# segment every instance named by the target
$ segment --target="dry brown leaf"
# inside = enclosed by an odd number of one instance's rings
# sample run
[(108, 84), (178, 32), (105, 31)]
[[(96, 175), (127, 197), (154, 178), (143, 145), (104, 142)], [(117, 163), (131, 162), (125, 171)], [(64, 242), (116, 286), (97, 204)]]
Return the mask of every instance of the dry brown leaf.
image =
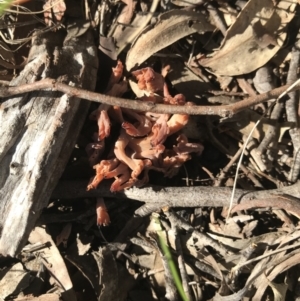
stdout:
[(271, 281), (275, 279), (279, 274), (289, 269), (294, 266), (299, 264), (300, 257), (300, 253), (296, 254), (291, 253), (285, 255), (285, 260), (284, 260), (279, 264), (274, 264), (274, 268), (272, 270), (268, 275), (268, 281), (260, 281), (260, 285), (257, 289), (256, 293), (253, 298), (252, 300), (259, 301), (257, 300), (262, 300), (262, 297), (266, 289), (270, 282)]
[(180, 93), (184, 94), (188, 101), (192, 101), (197, 103), (202, 99), (203, 93), (212, 88), (211, 83), (205, 82), (198, 76), (187, 66), (181, 60), (177, 59), (175, 60), (168, 60), (167, 64), (171, 67), (168, 73), (168, 78), (171, 82), (173, 87)]
[(272, 66), (268, 64), (261, 68), (260, 68), (256, 71), (255, 76), (253, 79), (253, 83), (255, 87), (256, 90), (260, 93), (264, 93), (269, 91), (275, 88), (276, 87), (272, 69)]
[[(122, 33), (122, 35), (116, 36), (117, 42), (118, 51), (118, 55), (139, 36), (150, 22), (159, 5), (159, 0), (153, 0), (149, 9), (146, 13), (138, 14), (134, 14), (136, 15), (134, 19), (131, 23), (131, 26), (127, 26)], [(126, 0), (126, 2), (128, 1), (130, 0)]]
[(202, 66), (211, 68), (214, 73), (221, 75), (239, 75), (249, 73), (262, 66), (266, 63), (276, 54), (283, 44), (286, 38), (285, 28), (288, 22), (293, 18), (297, 0), (285, 1), (280, 1), (277, 7), (274, 6), (274, 1), (270, 0), (251, 0), (245, 6), (233, 25), (228, 30), (224, 42), (220, 50), (216, 52), (214, 57), (200, 60)]
[(247, 288), (245, 287), (239, 291), (238, 292), (228, 296), (221, 296), (221, 295), (217, 293), (211, 300), (214, 301), (241, 301), (247, 290)]
[(123, 280), (118, 278), (118, 269), (117, 264), (113, 255), (110, 249), (106, 247), (102, 247), (104, 248), (100, 248), (98, 252), (92, 252), (93, 256), (97, 263), (100, 277), (99, 278), (99, 284), (101, 288), (101, 291), (95, 293), (99, 296), (98, 300), (102, 301), (103, 300), (117, 300), (116, 296), (118, 295), (118, 288), (119, 282)]
[(241, 228), (233, 218), (230, 218), (224, 225), (222, 228), (223, 232), (225, 236), (230, 237), (242, 238), (244, 236), (241, 233), (242, 229)]
[(246, 237), (251, 237), (253, 234), (253, 230), (257, 227), (258, 223), (258, 220), (254, 220), (248, 223), (243, 227), (242, 234)]
[(91, 247), (91, 243), (92, 239), (89, 237), (85, 238), (85, 240), (83, 240), (81, 236), (78, 234), (77, 233), (76, 242), (78, 251), (78, 255), (81, 256), (85, 255), (90, 249)]
[[(41, 260), (50, 273), (53, 275), (56, 282), (58, 286), (62, 288), (63, 291), (71, 290), (73, 286), (68, 272), (64, 261), (60, 253), (50, 235), (47, 233), (45, 228), (40, 227), (36, 227), (31, 233), (29, 237), (29, 241), (31, 244), (40, 243), (42, 244), (51, 242), (49, 243), (51, 244), (48, 248), (44, 248), (42, 253), (40, 253)], [(76, 300), (76, 295), (74, 299)]]
[(63, 228), (60, 233), (56, 238), (56, 246), (59, 246), (62, 242), (64, 246), (66, 249), (67, 245), (67, 242), (69, 237), (71, 233), (72, 228), (72, 224), (71, 223), (67, 223)]
[(241, 250), (245, 248), (250, 244), (253, 244), (266, 243), (270, 246), (280, 243), (278, 241), (285, 232), (281, 231), (283, 232), (272, 232), (260, 235), (255, 237), (244, 239), (233, 239), (231, 238), (218, 236), (212, 233), (207, 233), (209, 236), (216, 240), (217, 240), (223, 244), (223, 245), (228, 246), (234, 249)]
[(66, 43), (66, 42), (79, 37), (86, 33), (90, 28), (90, 21), (76, 19), (76, 21), (71, 22), (70, 20), (69, 22), (66, 29), (67, 29), (67, 35), (65, 38), (64, 43)]
[(122, 45), (126, 42), (126, 40), (130, 35), (142, 22), (145, 16), (146, 15), (137, 14), (131, 25), (132, 26), (124, 26), (129, 24), (133, 17), (137, 1), (129, 0), (122, 0), (126, 5), (124, 6), (117, 19), (116, 22), (117, 25), (112, 27), (111, 30), (108, 35), (111, 37), (113, 37), (115, 41), (117, 46)]
[(0, 274), (0, 289), (1, 287), (0, 294), (0, 299), (3, 300), (12, 294), (17, 294), (19, 293), (29, 285), (30, 279), (30, 273), (26, 271), (21, 263), (17, 263), (11, 267), (2, 270)]
[[(248, 137), (248, 136), (253, 128), (254, 124), (262, 117), (258, 113), (252, 110), (248, 109), (245, 110), (236, 114), (232, 120), (230, 119), (225, 120), (224, 124), (225, 128), (228, 128), (234, 131), (236, 131), (245, 136)], [(267, 123), (268, 125), (268, 120), (267, 118), (263, 118), (258, 126), (257, 126), (251, 136), (259, 141), (261, 141), (262, 140), (266, 131)]]
[(274, 296), (274, 301), (284, 301), (285, 299), (286, 294), (288, 287), (288, 285), (284, 283), (276, 283), (268, 280), (266, 276), (266, 280), (267, 279), (269, 285), (272, 289)]
[[(89, 254), (81, 255), (79, 253), (80, 251), (77, 243), (75, 243), (69, 247), (65, 256), (65, 259), (69, 261), (72, 265), (77, 268), (78, 272), (82, 274), (89, 282), (95, 292), (95, 294), (100, 291), (99, 280), (99, 275), (94, 258)], [(89, 237), (84, 237), (86, 236), (82, 233), (81, 232), (80, 237), (81, 239), (83, 235), (83, 239), (89, 239)]]
[(58, 294), (52, 293), (47, 294), (40, 295), (37, 297), (31, 296), (19, 297), (13, 300), (18, 301), (59, 301), (61, 300)]
[(126, 62), (126, 67), (128, 71), (138, 66), (146, 60), (153, 54), (170, 45), (182, 38), (190, 34), (197, 32), (205, 32), (214, 30), (214, 26), (212, 25), (206, 20), (204, 15), (189, 11), (179, 10), (173, 10), (160, 15), (158, 21), (154, 26), (152, 25), (148, 26), (140, 35), (133, 44), (127, 55)]
[(175, 5), (183, 7), (185, 7), (197, 5), (203, 4), (204, 1), (202, 0), (171, 0), (171, 2)]
[(205, 262), (213, 268), (220, 277), (220, 279), (223, 279), (224, 277), (221, 271), (220, 267), (214, 257), (205, 249), (204, 250), (203, 248), (202, 253), (204, 256), (203, 261)]

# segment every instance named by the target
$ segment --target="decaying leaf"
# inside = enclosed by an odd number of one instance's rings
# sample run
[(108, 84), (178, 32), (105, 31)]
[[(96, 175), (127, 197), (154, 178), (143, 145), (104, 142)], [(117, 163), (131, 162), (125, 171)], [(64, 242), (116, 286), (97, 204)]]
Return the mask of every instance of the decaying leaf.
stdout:
[(224, 42), (220, 50), (215, 53), (213, 57), (200, 60), (202, 66), (211, 68), (213, 72), (219, 75), (239, 75), (249, 73), (262, 66), (270, 60), (278, 51), (282, 46), (286, 38), (285, 28), (288, 22), (293, 18), (297, 0), (287, 1), (280, 1), (276, 7), (273, 0), (251, 0), (245, 6), (233, 25), (228, 30)]
[(97, 263), (99, 271), (99, 284), (102, 290), (95, 293), (100, 296), (98, 300), (118, 300), (116, 299), (118, 288), (118, 284), (121, 280), (118, 276), (118, 271), (117, 264), (113, 255), (109, 248), (105, 247), (100, 248), (98, 252), (93, 252), (93, 255)]
[(253, 79), (253, 83), (255, 87), (256, 90), (260, 93), (264, 93), (269, 91), (275, 88), (276, 86), (274, 82), (274, 77), (272, 77), (272, 66), (268, 64), (267, 65), (262, 67), (257, 70), (254, 78)]
[(171, 82), (173, 87), (180, 93), (184, 94), (188, 100), (198, 103), (202, 97), (203, 93), (212, 88), (210, 83), (204, 81), (182, 62), (182, 60), (177, 59), (175, 60), (168, 60), (168, 64), (170, 65), (170, 69), (168, 73), (168, 78)]
[(154, 26), (152, 25), (148, 26), (140, 35), (133, 44), (127, 55), (126, 62), (126, 67), (128, 71), (138, 66), (146, 60), (153, 54), (170, 45), (182, 38), (190, 34), (197, 32), (201, 33), (214, 30), (214, 26), (209, 23), (204, 15), (190, 11), (180, 10), (173, 10), (160, 15), (158, 22)]
[[(89, 250), (91, 247), (91, 237), (86, 237), (81, 234), (80, 236), (78, 233), (76, 240), (77, 247), (78, 251), (78, 255), (81, 256), (85, 255)], [(84, 238), (81, 237), (83, 236)]]
[(90, 247), (90, 242), (93, 238), (88, 236), (83, 232), (77, 234), (76, 241), (69, 247), (65, 256), (66, 260), (67, 260), (76, 267), (79, 272), (87, 279), (95, 291), (95, 293), (99, 291), (99, 274), (96, 270), (96, 264), (94, 258), (87, 252)]
[[(269, 272), (267, 276), (269, 278), (265, 281), (261, 279), (266, 279), (266, 277), (260, 277), (258, 284), (259, 284), (256, 292), (253, 298), (253, 300), (261, 300), (264, 293), (266, 289), (270, 283), (270, 281), (274, 280), (279, 274), (284, 272), (285, 271), (298, 264), (300, 258), (300, 254), (294, 254), (298, 252), (296, 251), (292, 251), (292, 252), (280, 257), (277, 261), (275, 260), (271, 261), (268, 265), (272, 264), (271, 272)], [(277, 298), (279, 297), (277, 294)], [(279, 300), (281, 299), (276, 299)]]
[(266, 276), (267, 281), (268, 281), (269, 285), (272, 289), (274, 296), (274, 301), (284, 301), (286, 296), (287, 288), (288, 290), (288, 285), (284, 283), (276, 283), (268, 280), (267, 277)]
[[(249, 245), (263, 245), (267, 244), (269, 246), (273, 246), (279, 243), (281, 240), (282, 235), (284, 235), (284, 232), (271, 232), (262, 235), (250, 238), (244, 239), (234, 239), (226, 237), (222, 237), (222, 236), (211, 233), (208, 233), (209, 236), (215, 239), (218, 239), (223, 245), (228, 246), (234, 249), (235, 250), (241, 250), (245, 249), (249, 247)], [(234, 254), (226, 257), (226, 262), (234, 262), (234, 263), (238, 262), (240, 257), (240, 254), (241, 253), (237, 252)]]
[[(42, 254), (40, 254), (40, 258), (44, 265), (53, 277), (53, 278), (56, 283), (61, 289), (63, 291), (67, 291), (71, 292), (73, 285), (70, 278), (64, 261), (60, 253), (50, 235), (47, 233), (45, 228), (40, 227), (36, 227), (31, 233), (29, 237), (29, 242), (33, 244), (38, 243), (48, 243), (52, 244), (47, 248), (44, 248)], [(73, 295), (74, 300), (76, 300), (75, 292)]]
[(129, 0), (123, 0), (123, 1), (126, 5), (124, 6), (117, 19), (116, 26), (114, 26), (111, 30), (108, 35), (112, 37), (116, 43), (117, 47), (118, 46), (125, 44), (127, 39), (132, 33), (136, 28), (142, 24), (143, 20), (146, 16), (144, 15), (137, 14), (132, 22), (131, 26), (124, 26), (129, 24), (133, 17), (135, 8), (137, 3), (137, 1)]
[(19, 297), (13, 300), (18, 301), (59, 301), (61, 300), (58, 294), (52, 293), (48, 293), (50, 294), (44, 294), (37, 297), (31, 296)]
[(171, 2), (175, 5), (184, 7), (197, 5), (202, 4), (203, 4), (203, 0), (171, 0)]
[(76, 20), (76, 22), (71, 22), (71, 20), (67, 26), (67, 35), (65, 39), (65, 42), (76, 38), (81, 36), (87, 32), (89, 30), (90, 26), (90, 21), (82, 20)]
[(67, 223), (63, 228), (60, 233), (56, 238), (56, 245), (59, 246), (62, 242), (64, 246), (66, 249), (67, 245), (67, 242), (69, 237), (71, 233), (72, 228), (72, 224), (71, 223)]
[(23, 265), (21, 263), (17, 263), (11, 267), (2, 270), (0, 274), (0, 299), (3, 300), (12, 294), (17, 294), (19, 293), (29, 285), (30, 277), (30, 273), (24, 269)]

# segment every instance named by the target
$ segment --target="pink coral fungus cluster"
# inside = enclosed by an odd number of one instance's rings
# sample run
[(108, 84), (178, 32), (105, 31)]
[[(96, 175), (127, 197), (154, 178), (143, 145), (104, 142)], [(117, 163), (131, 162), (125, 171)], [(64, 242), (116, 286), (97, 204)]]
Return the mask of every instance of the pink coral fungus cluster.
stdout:
[[(190, 154), (193, 153), (201, 154), (203, 148), (202, 144), (190, 143), (185, 135), (179, 132), (187, 123), (190, 116), (183, 114), (160, 114), (148, 112), (141, 112), (133, 110), (101, 104), (97, 110), (91, 114), (91, 118), (97, 121), (98, 125), (98, 132), (94, 138), (94, 143), (88, 145), (87, 149), (89, 156), (89, 161), (96, 171), (96, 175), (90, 182), (87, 189), (95, 189), (103, 179), (115, 179), (111, 186), (111, 191), (116, 192), (133, 186), (134, 185), (140, 187), (148, 182), (148, 174), (149, 170), (155, 170), (164, 173), (165, 176), (170, 177), (174, 176), (183, 163), (190, 159)], [(179, 94), (172, 97), (169, 92), (163, 75), (156, 72), (150, 67), (131, 72), (136, 79), (137, 83), (134, 90), (139, 89), (137, 95), (144, 94), (140, 99), (142, 101), (153, 101), (173, 105), (189, 106), (194, 104), (186, 101), (184, 95)], [(123, 64), (119, 61), (116, 67), (113, 71), (106, 93), (115, 96), (121, 96), (127, 90), (127, 82), (122, 78)], [(106, 160), (100, 160), (105, 144), (105, 138), (110, 135), (110, 128), (112, 121), (120, 124), (120, 134), (114, 145), (113, 152), (111, 152)], [(165, 142), (172, 135), (173, 147), (166, 147)], [(164, 69), (162, 74), (166, 73)]]

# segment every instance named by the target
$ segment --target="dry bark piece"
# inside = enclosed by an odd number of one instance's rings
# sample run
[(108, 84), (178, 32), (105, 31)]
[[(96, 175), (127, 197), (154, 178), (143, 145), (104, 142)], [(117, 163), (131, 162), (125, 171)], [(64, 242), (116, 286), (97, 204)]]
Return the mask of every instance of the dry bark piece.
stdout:
[(141, 64), (153, 54), (177, 41), (182, 38), (190, 34), (197, 32), (201, 33), (214, 30), (214, 27), (206, 20), (204, 15), (190, 11), (180, 10), (172, 10), (160, 15), (157, 24), (149, 26), (141, 33), (133, 44), (127, 55), (126, 62), (126, 67), (128, 71)]
[[(73, 148), (89, 107), (89, 102), (49, 90), (29, 93), (9, 99), (2, 99), (0, 114), (1, 125), (3, 130), (0, 140), (0, 193), (2, 201), (0, 205), (0, 225), (1, 230), (0, 247), (0, 253), (5, 256), (15, 256), (22, 248), (42, 209), (47, 203), (51, 193), (63, 171)], [(93, 39), (90, 32), (63, 45), (63, 37), (60, 32), (48, 32), (34, 38), (27, 65), (20, 75), (11, 82), (12, 87), (28, 83), (32, 83), (41, 78), (51, 76), (61, 80), (62, 74), (69, 85), (79, 85), (90, 90), (94, 89), (98, 62)], [(48, 59), (56, 56), (56, 60), (51, 61)]]
[(251, 0), (246, 4), (233, 25), (228, 30), (220, 50), (217, 51), (213, 57), (200, 60), (200, 64), (205, 67), (211, 68), (213, 72), (219, 75), (226, 75), (231, 76), (249, 73), (262, 66), (272, 58), (282, 46), (286, 38), (286, 26), (294, 16), (294, 12), (297, 2), (296, 0), (288, 1), (279, 1), (277, 6), (272, 0)]
[(269, 91), (275, 88), (275, 81), (276, 83), (275, 77), (273, 73), (272, 67), (270, 64), (266, 64), (266, 65), (262, 67), (257, 70), (253, 79), (253, 83), (256, 90), (260, 93), (264, 93)]

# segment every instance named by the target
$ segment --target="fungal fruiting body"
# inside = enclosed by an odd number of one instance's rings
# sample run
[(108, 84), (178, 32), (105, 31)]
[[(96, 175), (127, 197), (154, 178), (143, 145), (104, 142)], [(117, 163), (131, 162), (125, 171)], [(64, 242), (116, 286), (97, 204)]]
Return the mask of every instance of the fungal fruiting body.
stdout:
[[(184, 134), (179, 132), (187, 123), (189, 119), (189, 115), (185, 114), (160, 114), (148, 112), (143, 112), (104, 105), (100, 105), (99, 109), (91, 114), (91, 118), (96, 120), (98, 124), (98, 133), (93, 147), (95, 152), (91, 152), (89, 159), (91, 163), (95, 163), (95, 158), (98, 157), (97, 146), (104, 145), (103, 141), (110, 135), (110, 131), (111, 121), (120, 125), (120, 133), (111, 150), (109, 159), (102, 160), (97, 164), (93, 164), (96, 174), (86, 189), (95, 189), (105, 179), (114, 178), (114, 182), (111, 186), (111, 191), (119, 191), (134, 186), (132, 185), (140, 186), (145, 184), (149, 181), (148, 174), (149, 170), (155, 170), (163, 173), (168, 177), (174, 176), (178, 171), (182, 164), (191, 158), (191, 153), (201, 154), (203, 147), (200, 143), (191, 143)], [(186, 101), (184, 95), (178, 94), (172, 97), (169, 92), (163, 76), (152, 69), (152, 68), (148, 67), (132, 72), (133, 76), (136, 78), (139, 89), (145, 92), (144, 96), (139, 99), (142, 101), (151, 101), (160, 102), (171, 105), (189, 106), (194, 104)], [(121, 74), (123, 66), (119, 60), (117, 66), (113, 71), (110, 81), (107, 93), (116, 96), (121, 96), (124, 90), (116, 88), (116, 85), (127, 87)], [(177, 142), (171, 147), (165, 144), (169, 136), (173, 136), (172, 140)]]

